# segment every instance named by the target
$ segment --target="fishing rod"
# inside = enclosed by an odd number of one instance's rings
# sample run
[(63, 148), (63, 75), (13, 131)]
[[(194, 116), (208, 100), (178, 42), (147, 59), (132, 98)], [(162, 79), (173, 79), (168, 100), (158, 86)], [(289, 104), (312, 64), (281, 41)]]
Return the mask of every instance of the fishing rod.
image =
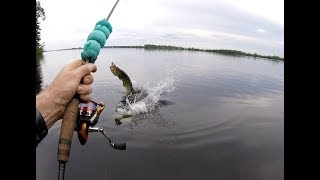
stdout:
[[(83, 145), (85, 144), (88, 138), (88, 132), (100, 132), (109, 140), (110, 146), (116, 149), (122, 150), (126, 150), (126, 143), (117, 143), (113, 142), (107, 134), (102, 128), (98, 127), (92, 127), (97, 124), (100, 114), (104, 108), (104, 102), (97, 103), (94, 101), (87, 103), (80, 103), (78, 94), (76, 94), (69, 103), (66, 108), (61, 127), (58, 148), (57, 158), (59, 165), (58, 180), (64, 180), (65, 168), (66, 164), (69, 160), (70, 152), (73, 136), (73, 132), (77, 131), (79, 141)], [(84, 45), (83, 52), (81, 52), (81, 58), (84, 62), (89, 63), (95, 63), (96, 59), (100, 52), (100, 50), (105, 44), (109, 36), (112, 31), (112, 26), (108, 21), (119, 1), (117, 0), (106, 19), (101, 20), (97, 22), (94, 29), (87, 38), (87, 41)]]

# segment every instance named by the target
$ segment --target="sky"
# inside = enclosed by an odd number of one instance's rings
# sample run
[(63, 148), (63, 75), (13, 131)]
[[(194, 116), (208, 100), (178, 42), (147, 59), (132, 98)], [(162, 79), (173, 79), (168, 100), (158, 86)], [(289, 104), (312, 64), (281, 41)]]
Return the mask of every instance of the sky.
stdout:
[[(284, 0), (120, 0), (109, 20), (113, 28), (113, 30), (106, 42), (105, 46), (123, 45), (132, 46), (149, 44), (162, 45), (169, 45), (185, 47), (191, 47), (203, 49), (231, 49), (251, 53), (255, 53), (263, 55), (273, 55), (284, 57)], [(38, 0), (45, 11), (46, 20), (40, 20), (40, 29), (41, 41), (45, 46), (45, 50), (55, 50), (59, 49), (83, 47), (87, 40), (88, 35), (92, 32), (96, 22), (107, 17), (116, 1), (117, 0)]]

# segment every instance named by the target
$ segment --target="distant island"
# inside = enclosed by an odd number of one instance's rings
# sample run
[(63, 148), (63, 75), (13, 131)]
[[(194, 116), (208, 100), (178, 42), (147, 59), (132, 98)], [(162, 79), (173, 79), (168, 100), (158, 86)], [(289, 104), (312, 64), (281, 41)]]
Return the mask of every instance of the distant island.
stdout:
[[(236, 50), (220, 49), (204, 49), (192, 48), (188, 48), (177, 46), (163, 45), (159, 45), (147, 44), (143, 46), (105, 46), (101, 48), (141, 48), (147, 50), (170, 50), (196, 51), (209, 52), (226, 55), (235, 56), (247, 56), (263, 58), (269, 59), (276, 60), (284, 61), (284, 58), (278, 56), (272, 55), (274, 56), (270, 56), (260, 55), (256, 53), (248, 53)], [(71, 50), (80, 49), (84, 49), (81, 47), (77, 47), (79, 48), (73, 48), (54, 50), (46, 51), (44, 52), (57, 51)]]

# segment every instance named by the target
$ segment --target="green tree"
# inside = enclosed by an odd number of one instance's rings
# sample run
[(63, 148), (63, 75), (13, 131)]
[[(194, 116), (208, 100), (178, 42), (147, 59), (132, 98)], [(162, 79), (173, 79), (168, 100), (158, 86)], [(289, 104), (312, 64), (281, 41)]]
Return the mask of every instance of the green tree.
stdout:
[(43, 49), (44, 45), (42, 44), (40, 44), (41, 36), (40, 30), (41, 30), (40, 26), (40, 22), (39, 19), (43, 21), (44, 21), (46, 17), (45, 16), (45, 12), (43, 6), (42, 8), (39, 1), (36, 1), (36, 53), (38, 54), (42, 54)]

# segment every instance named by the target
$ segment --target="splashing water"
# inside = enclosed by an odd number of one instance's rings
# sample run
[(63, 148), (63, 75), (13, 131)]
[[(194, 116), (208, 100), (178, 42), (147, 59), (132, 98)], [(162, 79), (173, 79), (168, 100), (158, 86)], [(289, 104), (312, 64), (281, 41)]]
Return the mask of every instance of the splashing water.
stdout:
[(121, 107), (116, 107), (116, 112), (122, 115), (136, 115), (142, 113), (148, 113), (155, 110), (162, 94), (174, 91), (175, 87), (174, 85), (175, 81), (175, 80), (172, 74), (173, 71), (172, 71), (168, 73), (167, 72), (165, 78), (161, 80), (153, 87), (148, 87), (141, 85), (136, 89), (138, 89), (142, 91), (136, 96), (134, 96), (134, 100), (130, 102), (128, 96), (126, 99), (126, 105)]

